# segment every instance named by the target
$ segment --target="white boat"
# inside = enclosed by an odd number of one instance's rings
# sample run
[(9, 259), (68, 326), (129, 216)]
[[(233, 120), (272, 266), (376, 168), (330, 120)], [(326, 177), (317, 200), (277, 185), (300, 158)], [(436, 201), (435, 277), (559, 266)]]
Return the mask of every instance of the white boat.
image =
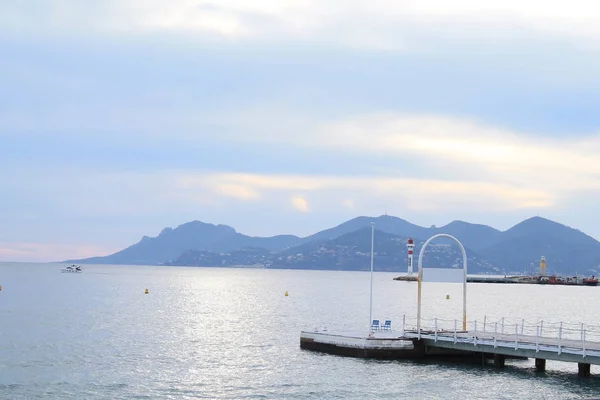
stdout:
[(82, 271), (82, 269), (80, 265), (74, 265), (74, 264), (72, 265), (61, 269), (61, 272), (66, 273), (81, 273)]

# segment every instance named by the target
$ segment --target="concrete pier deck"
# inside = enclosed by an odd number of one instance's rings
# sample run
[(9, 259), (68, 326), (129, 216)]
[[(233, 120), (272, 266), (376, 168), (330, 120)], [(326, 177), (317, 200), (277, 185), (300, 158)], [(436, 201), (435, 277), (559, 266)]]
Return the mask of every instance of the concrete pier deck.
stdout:
[(301, 342), (301, 348), (345, 356), (368, 358), (387, 359), (407, 359), (420, 357), (421, 351), (417, 340), (403, 336), (401, 332), (385, 331), (376, 332), (371, 335), (365, 332), (340, 332), (314, 331), (302, 331), (300, 340)]

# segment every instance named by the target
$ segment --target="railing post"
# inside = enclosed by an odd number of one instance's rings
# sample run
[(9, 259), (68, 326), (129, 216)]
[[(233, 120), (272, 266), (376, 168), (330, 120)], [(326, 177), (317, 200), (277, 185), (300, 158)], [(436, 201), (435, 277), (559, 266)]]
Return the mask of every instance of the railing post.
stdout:
[(475, 347), (477, 344), (477, 322), (475, 319), (474, 324), (473, 337), (473, 341)]
[(484, 316), (483, 326), (483, 330), (485, 333), (486, 329), (487, 316)]
[(584, 359), (586, 356), (585, 339), (586, 334), (585, 330), (582, 330), (582, 355)]
[(541, 320), (540, 323), (540, 330), (539, 335), (542, 336), (543, 334), (543, 320)]
[(498, 347), (497, 346), (497, 327), (498, 323), (496, 321), (494, 324), (494, 348)]
[(561, 354), (561, 350), (562, 334), (562, 326), (563, 324), (561, 320), (559, 327), (558, 340), (558, 352), (559, 356)]
[(539, 344), (540, 328), (538, 325), (536, 328), (536, 353), (539, 352)]
[(504, 334), (504, 317), (502, 317), (501, 322), (501, 333)]
[(458, 342), (457, 341), (457, 321), (455, 318), (454, 323), (454, 343)]
[(438, 329), (437, 318), (435, 318), (435, 334), (434, 332), (435, 338), (435, 342), (437, 342), (438, 336)]
[(525, 334), (524, 333), (524, 319), (522, 319), (521, 330), (521, 335)]
[(584, 341), (583, 340), (584, 332), (584, 325), (582, 322), (581, 324), (580, 336), (580, 340)]
[(515, 350), (518, 350), (518, 324), (515, 324)]
[(406, 316), (404, 313), (403, 317), (402, 328), (402, 334), (404, 337), (406, 328), (405, 326), (406, 320)]

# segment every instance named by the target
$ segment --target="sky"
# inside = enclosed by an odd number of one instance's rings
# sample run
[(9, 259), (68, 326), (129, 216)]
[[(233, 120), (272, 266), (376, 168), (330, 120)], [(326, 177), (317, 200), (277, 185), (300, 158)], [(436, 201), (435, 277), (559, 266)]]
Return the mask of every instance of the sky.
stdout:
[(600, 5), (586, 0), (557, 1), (395, 0), (99, 0), (88, 2), (76, 0), (0, 1), (0, 261), (50, 261), (110, 254), (164, 229), (194, 220), (229, 225), (253, 237), (280, 234), (308, 235), (361, 215), (377, 216), (387, 213), (423, 226), (442, 226), (457, 219), (505, 230), (525, 219), (537, 215), (571, 226), (600, 240), (600, 158)]

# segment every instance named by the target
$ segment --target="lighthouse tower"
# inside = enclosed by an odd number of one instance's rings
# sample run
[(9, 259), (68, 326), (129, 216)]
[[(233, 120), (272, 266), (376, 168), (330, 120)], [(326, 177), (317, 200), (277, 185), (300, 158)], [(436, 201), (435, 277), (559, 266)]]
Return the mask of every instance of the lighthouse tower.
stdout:
[(544, 256), (542, 256), (540, 262), (540, 275), (542, 276), (546, 276), (546, 260)]
[(407, 242), (408, 256), (408, 273), (410, 276), (413, 272), (413, 258), (414, 246), (414, 242), (412, 238), (409, 238)]

